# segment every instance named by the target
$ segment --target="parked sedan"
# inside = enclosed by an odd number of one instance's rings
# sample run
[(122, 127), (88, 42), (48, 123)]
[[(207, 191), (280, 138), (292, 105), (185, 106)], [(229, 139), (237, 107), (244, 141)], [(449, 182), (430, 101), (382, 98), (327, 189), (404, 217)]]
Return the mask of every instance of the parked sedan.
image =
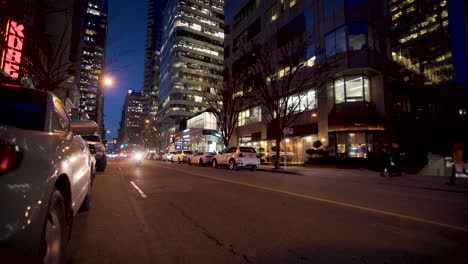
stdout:
[(1, 93), (0, 102), (0, 258), (2, 263), (63, 263), (74, 215), (81, 209), (88, 210), (91, 204), (91, 189), (95, 171), (95, 160), (81, 134), (92, 134), (98, 129), (94, 121), (71, 121), (65, 108), (59, 99), (51, 93), (17, 86), (0, 85)]
[(213, 157), (213, 167), (218, 169), (218, 166), (228, 166), (232, 170), (236, 170), (240, 168), (248, 168), (253, 171), (257, 169), (260, 164), (260, 160), (254, 148), (250, 147), (236, 146), (234, 147), (229, 147), (225, 149), (219, 154)]
[(212, 152), (199, 152), (190, 157), (188, 164), (191, 165), (197, 165), (201, 166), (210, 165), (212, 164), (212, 160), (216, 153)]
[(82, 135), (82, 138), (86, 141), (91, 152), (94, 156), (96, 160), (96, 167), (97, 171), (104, 171), (107, 165), (107, 156), (106, 145), (107, 141), (102, 139), (99, 135), (95, 134), (93, 135)]

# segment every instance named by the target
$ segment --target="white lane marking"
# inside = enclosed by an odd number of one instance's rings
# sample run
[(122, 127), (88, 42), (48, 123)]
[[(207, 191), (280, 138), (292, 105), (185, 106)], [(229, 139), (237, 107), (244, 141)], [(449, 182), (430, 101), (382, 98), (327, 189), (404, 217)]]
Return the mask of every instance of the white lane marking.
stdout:
[(138, 191), (142, 198), (147, 198), (147, 196), (136, 184), (132, 181), (130, 181), (130, 182), (134, 188)]
[(122, 171), (122, 168), (121, 167), (117, 167), (118, 170)]

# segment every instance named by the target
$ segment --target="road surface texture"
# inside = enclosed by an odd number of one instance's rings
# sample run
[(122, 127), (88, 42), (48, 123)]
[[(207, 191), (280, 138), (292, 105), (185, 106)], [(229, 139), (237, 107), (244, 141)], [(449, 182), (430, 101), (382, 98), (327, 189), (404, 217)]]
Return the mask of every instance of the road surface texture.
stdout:
[(371, 171), (367, 177), (347, 177), (345, 173), (335, 169), (319, 169), (315, 175), (296, 175), (256, 171), (231, 171), (225, 168), (215, 169), (145, 160), (139, 168), (131, 161), (110, 161), (107, 170), (96, 178), (93, 191), (93, 203), (91, 211), (79, 213), (75, 219), (66, 263), (139, 263), (395, 263), (463, 263), (467, 262), (468, 232), (468, 195), (464, 193), (438, 191), (396, 184), (386, 184), (384, 179), (373, 180)]

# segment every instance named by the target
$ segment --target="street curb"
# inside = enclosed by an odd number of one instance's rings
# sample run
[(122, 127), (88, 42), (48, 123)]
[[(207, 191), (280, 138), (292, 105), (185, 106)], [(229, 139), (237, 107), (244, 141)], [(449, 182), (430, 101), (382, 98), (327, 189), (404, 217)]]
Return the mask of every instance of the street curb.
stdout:
[(426, 189), (435, 191), (439, 191), (452, 192), (457, 193), (468, 194), (468, 190), (457, 190), (441, 188), (427, 187), (421, 187), (419, 188)]
[(274, 173), (278, 173), (294, 175), (304, 175), (298, 172), (288, 171), (281, 170), (267, 169), (257, 168), (257, 171), (270, 172)]

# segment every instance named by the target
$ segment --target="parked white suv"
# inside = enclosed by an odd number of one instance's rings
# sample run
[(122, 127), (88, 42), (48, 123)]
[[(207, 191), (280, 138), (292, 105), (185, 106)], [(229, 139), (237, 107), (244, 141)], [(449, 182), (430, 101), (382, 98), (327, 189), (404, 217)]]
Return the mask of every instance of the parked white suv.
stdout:
[(257, 169), (260, 164), (260, 160), (254, 148), (248, 147), (237, 146), (235, 147), (229, 147), (225, 149), (219, 154), (214, 157), (212, 162), (214, 168), (218, 168), (218, 166), (228, 166), (232, 170), (236, 170), (240, 168), (248, 168), (253, 171)]

